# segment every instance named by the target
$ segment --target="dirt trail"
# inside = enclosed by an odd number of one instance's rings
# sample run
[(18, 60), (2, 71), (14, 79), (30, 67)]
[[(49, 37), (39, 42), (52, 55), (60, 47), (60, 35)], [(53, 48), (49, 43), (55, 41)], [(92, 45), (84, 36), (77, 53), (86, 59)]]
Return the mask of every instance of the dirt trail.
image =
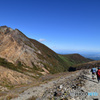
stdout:
[[(86, 75), (86, 82), (84, 87), (82, 87), (83, 90), (90, 93), (84, 100), (100, 100), (100, 83), (98, 83), (96, 75), (95, 74), (95, 79), (93, 81), (92, 76), (92, 75), (89, 69), (89, 73), (90, 74)], [(93, 94), (94, 92), (97, 94)], [(91, 93), (92, 93), (92, 94), (91, 94)]]
[[(84, 91), (84, 93), (87, 93), (86, 97), (85, 95), (84, 97), (82, 96), (73, 96), (73, 94), (70, 94), (70, 98), (64, 99), (61, 100), (65, 100), (100, 100), (100, 83), (97, 82), (97, 80), (96, 75), (94, 81), (91, 76), (92, 76), (90, 70), (90, 69), (86, 71), (86, 75), (84, 72), (81, 76), (81, 73), (84, 71), (82, 70), (78, 71), (72, 74), (62, 76), (57, 79), (54, 79), (44, 84), (40, 84), (39, 86), (35, 86), (34, 88), (34, 86), (28, 89), (19, 95), (20, 96), (14, 99), (11, 100), (28, 100), (30, 98), (34, 97), (38, 98), (36, 100), (51, 100), (49, 99), (46, 98), (48, 97), (52, 97), (54, 94), (56, 90), (57, 94), (62, 93), (60, 96), (60, 97), (63, 96), (62, 97), (65, 95), (61, 95), (63, 94), (64, 90), (71, 92), (72, 91), (73, 93), (74, 88), (75, 90), (74, 94), (76, 92), (77, 88), (75, 88), (77, 86), (77, 83), (75, 82), (79, 81), (82, 85), (83, 82), (84, 85), (80, 87), (81, 91)], [(98, 93), (96, 95), (96, 97), (93, 93)], [(59, 93), (57, 91), (59, 90), (61, 91)], [(92, 94), (93, 95), (89, 94), (89, 96), (88, 93), (90, 93), (92, 93)], [(60, 100), (59, 98), (57, 99), (56, 100)], [(50, 99), (53, 100), (54, 100), (56, 99)], [(80, 85), (79, 83), (78, 86)], [(59, 87), (60, 85), (60, 89)]]
[(72, 74), (67, 75), (67, 74), (57, 79), (52, 80), (44, 84), (42, 84), (38, 86), (32, 87), (28, 89), (22, 93), (20, 94), (18, 98), (12, 99), (13, 100), (26, 100), (32, 97), (33, 95), (33, 97), (37, 97), (37, 100), (49, 100), (45, 97), (48, 97), (48, 94), (50, 97), (51, 93), (50, 92), (54, 93), (55, 90), (56, 92), (56, 88), (54, 87), (57, 87), (61, 85), (64, 86), (66, 84), (68, 84), (67, 82), (69, 81), (69, 86), (70, 84), (71, 86), (71, 82), (72, 78), (73, 80), (78, 76), (80, 75), (81, 71), (82, 70), (75, 72)]

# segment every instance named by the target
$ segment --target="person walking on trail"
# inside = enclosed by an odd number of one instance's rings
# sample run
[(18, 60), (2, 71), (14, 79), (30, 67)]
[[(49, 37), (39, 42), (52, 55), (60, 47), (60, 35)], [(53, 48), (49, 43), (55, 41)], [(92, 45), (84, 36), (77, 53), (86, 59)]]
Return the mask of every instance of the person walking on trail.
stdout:
[(98, 67), (98, 71), (96, 72), (97, 76), (98, 83), (100, 83), (100, 67)]
[(94, 77), (97, 71), (95, 67), (91, 69), (92, 75), (92, 79), (94, 79)]

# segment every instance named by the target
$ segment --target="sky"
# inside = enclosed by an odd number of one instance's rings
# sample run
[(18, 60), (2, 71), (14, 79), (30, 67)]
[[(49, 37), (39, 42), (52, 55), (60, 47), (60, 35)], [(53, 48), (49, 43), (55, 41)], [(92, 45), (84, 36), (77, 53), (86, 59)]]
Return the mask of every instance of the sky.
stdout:
[(35, 39), (39, 41), (47, 46), (53, 50), (58, 53), (67, 53), (90, 52), (100, 52), (100, 0), (0, 0), (0, 26), (1, 26), (5, 25), (14, 29), (16, 28), (23, 32), (25, 35), (33, 39)]

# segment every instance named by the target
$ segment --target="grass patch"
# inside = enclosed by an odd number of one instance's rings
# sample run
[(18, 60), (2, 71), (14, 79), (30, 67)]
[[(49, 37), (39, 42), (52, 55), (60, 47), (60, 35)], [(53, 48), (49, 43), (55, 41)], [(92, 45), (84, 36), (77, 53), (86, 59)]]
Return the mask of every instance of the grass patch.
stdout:
[(18, 71), (18, 66), (15, 66), (13, 63), (9, 62), (3, 58), (0, 58), (0, 65), (7, 68), (17, 71)]

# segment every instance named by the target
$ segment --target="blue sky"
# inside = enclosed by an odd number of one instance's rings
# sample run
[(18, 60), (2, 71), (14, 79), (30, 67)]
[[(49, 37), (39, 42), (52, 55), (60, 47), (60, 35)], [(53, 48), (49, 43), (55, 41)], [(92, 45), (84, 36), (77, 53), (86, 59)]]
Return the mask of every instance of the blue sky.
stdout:
[(74, 52), (72, 53), (81, 52), (100, 52), (100, 0), (0, 0), (0, 26), (5, 25), (14, 29), (16, 28), (23, 32), (25, 35), (29, 37), (37, 40), (42, 42), (42, 43), (46, 45), (52, 49), (56, 52), (61, 53), (69, 53)]

